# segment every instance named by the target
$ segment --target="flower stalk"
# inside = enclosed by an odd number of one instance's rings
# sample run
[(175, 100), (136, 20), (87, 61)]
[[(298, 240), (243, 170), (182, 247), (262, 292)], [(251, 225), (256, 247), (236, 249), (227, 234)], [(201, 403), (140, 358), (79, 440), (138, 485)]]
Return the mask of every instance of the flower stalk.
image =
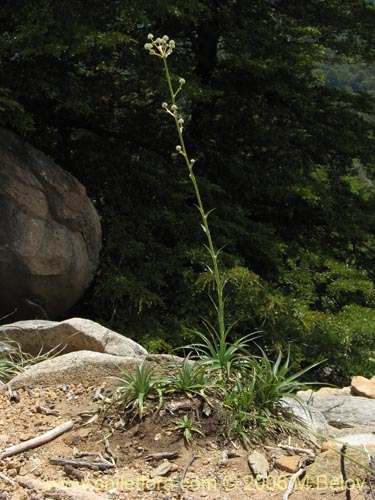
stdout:
[(176, 97), (182, 89), (186, 80), (180, 77), (177, 89), (174, 90), (167, 59), (175, 47), (175, 42), (165, 35), (161, 38), (154, 39), (153, 35), (148, 35), (149, 43), (145, 43), (145, 49), (149, 51), (150, 55), (159, 56), (162, 60), (170, 97), (170, 104), (163, 102), (162, 107), (167, 113), (173, 117), (178, 135), (178, 144), (175, 149), (184, 158), (194, 190), (197, 202), (197, 207), (201, 217), (202, 223), (201, 225), (207, 240), (206, 248), (211, 258), (212, 266), (207, 266), (208, 271), (213, 277), (215, 284), (217, 302), (214, 304), (217, 315), (217, 330), (215, 330), (219, 341), (219, 347), (222, 352), (217, 354), (223, 355), (227, 347), (227, 333), (225, 322), (225, 310), (224, 288), (226, 283), (226, 279), (221, 273), (219, 268), (218, 259), (220, 251), (215, 248), (208, 221), (208, 218), (212, 210), (206, 212), (203, 205), (198, 184), (194, 172), (194, 165), (196, 160), (190, 158), (188, 154), (183, 134), (184, 126), (184, 119), (181, 114), (177, 102)]

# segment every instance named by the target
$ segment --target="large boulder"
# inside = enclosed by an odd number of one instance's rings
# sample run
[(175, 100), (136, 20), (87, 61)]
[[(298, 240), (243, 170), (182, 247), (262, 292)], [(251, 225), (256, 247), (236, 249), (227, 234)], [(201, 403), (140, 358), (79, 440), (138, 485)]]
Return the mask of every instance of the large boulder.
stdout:
[(172, 356), (154, 355), (150, 355), (146, 357), (128, 356), (115, 356), (110, 354), (81, 350), (83, 351), (71, 352), (39, 363), (29, 367), (23, 372), (14, 377), (10, 382), (11, 387), (15, 389), (22, 386), (27, 386), (31, 387), (35, 386), (50, 387), (66, 384), (74, 384), (81, 383), (86, 386), (93, 385), (99, 385), (105, 382), (107, 388), (122, 385), (120, 381), (111, 377), (122, 377), (122, 372), (135, 372), (137, 368), (143, 364), (151, 369), (155, 374), (165, 374), (166, 369), (173, 363), (177, 365), (182, 363), (183, 359)]
[(135, 371), (137, 367), (141, 365), (143, 361), (141, 358), (116, 356), (109, 354), (86, 351), (80, 351), (66, 354), (41, 362), (30, 367), (12, 379), (11, 383), (11, 387), (15, 389), (21, 386), (38, 386), (49, 387), (64, 384), (74, 384), (81, 383), (86, 386), (91, 385), (99, 385), (105, 381), (107, 386), (116, 384), (114, 380), (111, 382), (110, 377), (120, 377), (122, 371)]
[(56, 322), (44, 320), (30, 320), (17, 322), (0, 327), (0, 342), (8, 340), (16, 343), (20, 347), (21, 351), (35, 355), (41, 352), (47, 352), (56, 349), (61, 354), (71, 352), (84, 350), (110, 354), (120, 356), (143, 357), (147, 355), (147, 351), (137, 343), (90, 320), (79, 318), (73, 318), (60, 322)]
[(39, 151), (25, 142), (10, 131), (0, 128), (0, 317), (8, 315), (7, 321), (12, 320), (40, 318), (50, 319), (57, 318), (68, 310), (76, 303), (90, 283), (97, 267), (101, 242), (101, 230), (98, 214), (86, 194), (84, 187), (72, 176)]
[(338, 436), (349, 429), (355, 428), (362, 433), (374, 428), (375, 424), (375, 400), (363, 397), (351, 396), (347, 394), (335, 395), (319, 395), (316, 393), (310, 396), (301, 392), (299, 396), (303, 402), (304, 406), (292, 398), (285, 398), (283, 401), (293, 412), (311, 431), (321, 434)]
[(363, 425), (375, 427), (375, 400), (362, 397), (349, 397), (345, 395), (343, 396), (323, 396), (319, 397), (315, 396), (311, 404), (314, 409), (322, 412), (327, 420), (329, 425), (338, 428), (348, 428)]

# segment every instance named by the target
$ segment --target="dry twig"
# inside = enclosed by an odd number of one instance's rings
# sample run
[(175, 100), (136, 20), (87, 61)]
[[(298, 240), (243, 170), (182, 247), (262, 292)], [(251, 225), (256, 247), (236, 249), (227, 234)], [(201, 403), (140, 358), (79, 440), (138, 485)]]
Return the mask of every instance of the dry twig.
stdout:
[(0, 479), (1, 479), (5, 482), (9, 484), (14, 485), (16, 484), (16, 480), (15, 482), (14, 480), (10, 478), (6, 475), (0, 472)]
[[(367, 454), (370, 468), (373, 472), (374, 475), (375, 473), (375, 458), (374, 456), (370, 454), (365, 445), (363, 445), (363, 447)], [(372, 486), (370, 474), (369, 474), (367, 470), (366, 474), (367, 484), (368, 484), (372, 500), (375, 500), (375, 496), (374, 491)]]
[(98, 453), (96, 452), (79, 452), (79, 451), (75, 446), (73, 449), (73, 454), (74, 458), (82, 458), (90, 456), (94, 456), (97, 457), (98, 455)]
[(288, 500), (288, 499), (290, 495), (293, 491), (296, 480), (303, 476), (305, 472), (305, 470), (304, 468), (300, 468), (296, 473), (291, 476), (288, 487), (285, 493), (284, 492), (283, 500)]
[(83, 472), (70, 465), (65, 465), (64, 467), (64, 471), (67, 477), (73, 480), (75, 480), (81, 482), (85, 479), (85, 477)]
[(284, 450), (299, 454), (306, 454), (310, 456), (315, 458), (316, 456), (316, 454), (310, 449), (292, 446), (290, 445), (278, 444), (277, 447)]
[(146, 461), (150, 460), (167, 459), (173, 459), (178, 457), (180, 453), (176, 452), (161, 452), (152, 454), (146, 456)]
[(346, 444), (343, 444), (341, 448), (340, 457), (340, 463), (341, 471), (343, 479), (345, 486), (345, 490), (346, 500), (351, 500), (351, 492), (349, 487), (348, 486), (348, 478), (345, 463), (346, 454), (347, 446)]
[(116, 459), (111, 449), (110, 448), (109, 442), (107, 437), (104, 437), (103, 441), (104, 443), (104, 449), (106, 454), (115, 462)]
[(53, 415), (57, 416), (61, 414), (60, 413), (58, 410), (54, 410), (49, 408), (38, 405), (37, 405), (36, 409), (37, 413), (41, 413), (47, 415)]
[(185, 466), (182, 472), (178, 487), (177, 498), (180, 498), (182, 495), (182, 489), (181, 484), (185, 478), (187, 471), (190, 466), (194, 461), (197, 458), (195, 454), (192, 454)]
[(49, 458), (49, 462), (54, 465), (60, 465), (64, 466), (69, 465), (73, 467), (82, 467), (89, 468), (95, 470), (104, 470), (115, 467), (115, 464), (110, 462), (106, 460), (102, 457), (101, 461), (95, 461), (91, 462), (72, 459), (58, 458)]
[(9, 399), (11, 402), (15, 402), (18, 403), (20, 399), (19, 395), (16, 391), (11, 388), (11, 384), (9, 382), (8, 385), (8, 389)]
[(106, 398), (102, 395), (102, 391), (103, 393), (105, 387), (103, 383), (102, 385), (97, 388), (94, 395), (93, 400), (94, 402), (105, 399)]
[(4, 450), (0, 455), (0, 459), (18, 454), (46, 443), (58, 437), (62, 434), (72, 429), (73, 427), (73, 421), (68, 421), (41, 435), (16, 445), (10, 447)]

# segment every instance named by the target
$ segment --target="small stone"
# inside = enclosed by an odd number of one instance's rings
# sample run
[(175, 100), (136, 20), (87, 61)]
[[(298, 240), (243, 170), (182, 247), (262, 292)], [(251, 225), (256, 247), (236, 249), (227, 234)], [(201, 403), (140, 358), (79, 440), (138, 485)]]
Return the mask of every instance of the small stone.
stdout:
[(375, 380), (370, 379), (360, 376), (354, 376), (351, 381), (351, 391), (353, 395), (355, 395), (373, 399), (375, 399)]
[(71, 445), (73, 446), (77, 446), (82, 440), (81, 436), (76, 434), (71, 437)]
[(64, 471), (67, 477), (71, 479), (76, 481), (81, 482), (83, 481), (85, 477), (84, 473), (80, 470), (76, 468), (69, 465), (65, 465), (64, 467)]
[(269, 470), (269, 464), (267, 458), (261, 453), (255, 450), (248, 457), (248, 463), (251, 470), (253, 474), (258, 480), (262, 480), (267, 478)]
[(290, 456), (284, 456), (277, 459), (274, 463), (275, 468), (276, 468), (282, 471), (290, 473), (294, 473), (298, 471), (300, 467), (301, 457), (302, 456), (297, 455), (294, 455)]
[(168, 474), (171, 470), (172, 468), (172, 464), (168, 461), (166, 461), (164, 462), (150, 472), (150, 477), (153, 478), (157, 477), (158, 476), (164, 476)]
[(22, 441), (26, 441), (35, 437), (34, 435), (28, 434), (20, 434), (19, 436), (19, 440)]
[(17, 470), (18, 469), (12, 468), (7, 470), (7, 475), (10, 477), (16, 477), (18, 473)]
[(12, 469), (16, 469), (19, 473), (20, 466), (19, 464), (13, 461), (9, 462), (5, 462), (7, 463), (5, 465), (7, 470)]
[(340, 444), (333, 441), (325, 441), (321, 443), (321, 452), (325, 452), (339, 447), (341, 446)]

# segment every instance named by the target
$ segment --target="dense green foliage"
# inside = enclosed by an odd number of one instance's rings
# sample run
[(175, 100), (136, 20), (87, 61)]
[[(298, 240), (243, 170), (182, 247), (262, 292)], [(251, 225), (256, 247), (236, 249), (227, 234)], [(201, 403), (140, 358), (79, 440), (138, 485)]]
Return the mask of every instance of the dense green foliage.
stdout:
[(160, 1), (157, 8), (149, 1), (92, 0), (3, 0), (0, 11), (0, 123), (19, 131), (84, 183), (102, 218), (104, 241), (100, 267), (93, 286), (74, 312), (105, 323), (155, 349), (166, 349), (192, 341), (184, 327), (196, 327), (211, 308), (206, 292), (213, 285), (203, 270), (207, 259), (193, 193), (175, 150), (175, 135), (159, 105), (166, 99), (160, 66), (142, 50), (148, 33), (171, 35), (177, 42), (172, 71), (187, 80), (180, 100), (187, 118), (185, 132), (190, 152), (198, 159), (196, 169), (206, 208), (216, 208), (210, 220), (217, 246), (226, 245), (220, 260), (229, 277), (227, 311), (233, 319), (241, 318), (233, 332), (234, 338), (261, 329), (258, 341), (270, 354), (290, 343), (292, 363), (298, 368), (327, 357), (328, 361), (316, 376), (339, 380), (357, 372), (372, 374), (369, 357), (375, 349), (374, 231), (375, 227), (374, 166), (375, 151), (374, 92), (370, 77), (356, 87), (348, 76), (346, 85), (333, 83), (333, 72), (355, 63), (373, 75), (375, 12), (373, 4), (364, 0), (337, 0), (297, 2), (278, 0), (221, 0)]

